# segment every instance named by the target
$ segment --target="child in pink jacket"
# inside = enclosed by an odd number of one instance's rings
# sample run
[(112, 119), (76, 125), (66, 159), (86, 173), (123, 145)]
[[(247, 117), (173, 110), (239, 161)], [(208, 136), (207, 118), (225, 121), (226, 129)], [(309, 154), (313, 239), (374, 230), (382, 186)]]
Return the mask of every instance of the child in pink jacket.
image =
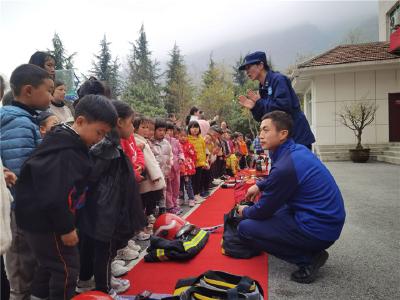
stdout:
[(172, 165), (170, 174), (167, 181), (166, 198), (166, 203), (167, 211), (179, 215), (184, 211), (180, 207), (178, 201), (180, 185), (180, 165), (184, 160), (184, 155), (181, 146), (179, 142), (174, 136), (174, 124), (170, 122), (167, 122), (167, 128), (165, 138), (170, 144), (172, 149), (173, 157)]
[[(170, 175), (173, 161), (173, 157), (172, 150), (170, 143), (165, 139), (167, 125), (165, 119), (156, 119), (154, 129), (154, 135), (151, 140), (151, 149), (155, 157), (159, 164), (165, 179), (167, 181)], [(160, 199), (159, 206), (159, 214), (165, 212), (166, 208), (166, 189), (164, 189), (164, 198)]]

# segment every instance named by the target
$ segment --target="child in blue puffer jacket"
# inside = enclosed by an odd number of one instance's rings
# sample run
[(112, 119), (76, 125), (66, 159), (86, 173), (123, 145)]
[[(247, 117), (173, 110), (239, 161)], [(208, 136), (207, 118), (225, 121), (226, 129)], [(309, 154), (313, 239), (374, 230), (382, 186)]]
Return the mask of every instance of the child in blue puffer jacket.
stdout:
[[(54, 86), (53, 81), (47, 71), (37, 66), (30, 64), (25, 64), (16, 68), (13, 72), (10, 79), (10, 83), (14, 96), (14, 100), (11, 105), (0, 108), (0, 130), (1, 134), (0, 143), (0, 154), (3, 165), (18, 177), (23, 164), (30, 156), (41, 140), (41, 136), (39, 130), (36, 120), (38, 114), (37, 110), (46, 110), (50, 103)], [(30, 297), (30, 289), (35, 269), (37, 264), (32, 252), (27, 244), (23, 233), (16, 225), (14, 210), (12, 206), (11, 222), (12, 236), (12, 244), (6, 255), (6, 267), (11, 290), (11, 297), (19, 299)], [(10, 191), (14, 192), (12, 186)]]

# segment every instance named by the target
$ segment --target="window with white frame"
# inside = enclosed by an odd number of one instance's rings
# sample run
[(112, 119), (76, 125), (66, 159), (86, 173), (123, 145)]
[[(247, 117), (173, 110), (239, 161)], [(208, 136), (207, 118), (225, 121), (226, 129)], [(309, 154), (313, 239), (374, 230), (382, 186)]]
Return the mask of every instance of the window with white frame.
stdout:
[(396, 4), (389, 13), (389, 34), (393, 33), (393, 32), (399, 28), (400, 28), (400, 2), (397, 2)]

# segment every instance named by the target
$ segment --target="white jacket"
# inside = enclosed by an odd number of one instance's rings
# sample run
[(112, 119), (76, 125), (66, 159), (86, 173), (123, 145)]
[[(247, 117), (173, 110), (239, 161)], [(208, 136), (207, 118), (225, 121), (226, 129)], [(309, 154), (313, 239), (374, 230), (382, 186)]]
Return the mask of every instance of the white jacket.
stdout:
[(3, 166), (0, 159), (0, 254), (4, 254), (11, 245), (12, 238), (11, 231), (10, 204), (12, 200), (12, 197), (9, 190), (6, 185)]
[(145, 166), (146, 176), (144, 180), (139, 183), (139, 190), (140, 194), (146, 193), (152, 191), (160, 190), (165, 188), (166, 186), (165, 180), (159, 164), (150, 148), (149, 144), (145, 138), (137, 134), (134, 134), (135, 139), (137, 144), (144, 144), (143, 152), (145, 161)]

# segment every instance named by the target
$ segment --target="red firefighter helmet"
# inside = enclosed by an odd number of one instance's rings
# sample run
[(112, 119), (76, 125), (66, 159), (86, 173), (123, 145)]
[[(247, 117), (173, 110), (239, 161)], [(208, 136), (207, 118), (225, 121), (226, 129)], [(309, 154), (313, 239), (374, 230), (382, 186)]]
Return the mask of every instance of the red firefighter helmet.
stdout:
[(164, 238), (169, 240), (173, 240), (175, 239), (177, 234), (188, 222), (178, 216), (174, 214), (169, 213), (165, 213), (165, 214), (160, 215), (156, 220), (153, 226), (154, 234), (156, 236)]
[(113, 298), (107, 294), (104, 293), (99, 291), (90, 291), (79, 294), (71, 299), (73, 300), (112, 300)]

